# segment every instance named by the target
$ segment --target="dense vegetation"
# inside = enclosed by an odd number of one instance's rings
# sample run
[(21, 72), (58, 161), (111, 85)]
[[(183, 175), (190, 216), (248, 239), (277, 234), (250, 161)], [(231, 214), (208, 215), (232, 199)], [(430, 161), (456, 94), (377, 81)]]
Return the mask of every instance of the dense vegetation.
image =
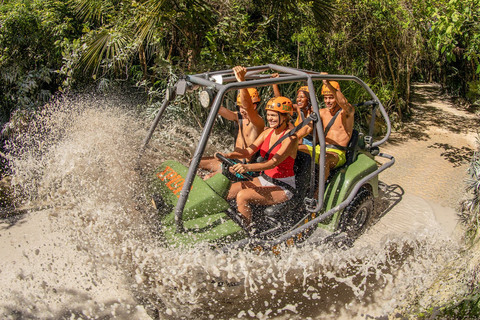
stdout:
[(479, 74), (480, 70), (480, 11), (479, 0), (402, 1), (398, 0), (317, 0), (313, 1), (269, 0), (229, 0), (225, 1), (203, 0), (68, 0), (3, 0), (0, 7), (0, 120), (4, 133), (13, 128), (14, 121), (5, 126), (9, 120), (28, 121), (28, 115), (58, 92), (93, 83), (102, 88), (123, 83), (144, 89), (153, 97), (161, 93), (174, 74), (189, 73), (213, 69), (229, 68), (238, 64), (245, 66), (272, 63), (334, 73), (357, 75), (371, 85), (388, 108), (394, 122), (399, 122), (409, 114), (410, 86), (411, 81), (438, 81), (452, 94), (466, 98), (470, 104), (478, 103), (480, 92)]

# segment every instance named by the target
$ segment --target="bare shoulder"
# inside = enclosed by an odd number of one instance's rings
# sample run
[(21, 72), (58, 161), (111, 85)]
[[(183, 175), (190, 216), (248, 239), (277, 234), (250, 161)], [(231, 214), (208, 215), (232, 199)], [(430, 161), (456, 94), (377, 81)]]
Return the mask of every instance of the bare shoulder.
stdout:
[(264, 127), (264, 131), (260, 134), (265, 135), (267, 135), (274, 129), (269, 127)]

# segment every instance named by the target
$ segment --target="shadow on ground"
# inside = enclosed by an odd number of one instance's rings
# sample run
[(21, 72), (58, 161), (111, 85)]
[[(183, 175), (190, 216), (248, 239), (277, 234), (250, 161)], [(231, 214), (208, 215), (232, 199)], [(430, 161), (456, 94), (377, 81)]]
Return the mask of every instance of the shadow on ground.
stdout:
[(16, 225), (22, 224), (22, 223), (26, 222), (26, 216), (28, 212), (27, 210), (16, 210), (16, 209), (12, 207), (9, 207), (5, 208), (0, 208), (0, 230), (6, 230)]
[(404, 189), (400, 186), (396, 184), (388, 185), (379, 180), (379, 186), (380, 192), (379, 196), (375, 201), (375, 207), (374, 212), (370, 220), (370, 227), (374, 225), (383, 217), (393, 209), (397, 204), (401, 202), (405, 193)]
[[(422, 85), (418, 84), (413, 86), (412, 103), (411, 110), (412, 114), (410, 119), (404, 119), (403, 128), (394, 137), (389, 137), (389, 143), (397, 144), (409, 139), (426, 141), (429, 137), (427, 129), (437, 127), (455, 134), (463, 134), (478, 131), (480, 124), (480, 118), (472, 113), (468, 113), (467, 109), (458, 107), (451, 98), (446, 97), (442, 92), (440, 87), (436, 85)], [(444, 104), (455, 109), (461, 109), (466, 115), (459, 115), (444, 110), (438, 107), (438, 104)]]
[(446, 151), (441, 153), (441, 156), (445, 158), (448, 161), (453, 164), (453, 167), (458, 167), (463, 164), (468, 163), (472, 160), (472, 156), (474, 152), (474, 150), (470, 148), (464, 146), (460, 148), (451, 145), (446, 143), (435, 143), (427, 148), (430, 148), (442, 149)]

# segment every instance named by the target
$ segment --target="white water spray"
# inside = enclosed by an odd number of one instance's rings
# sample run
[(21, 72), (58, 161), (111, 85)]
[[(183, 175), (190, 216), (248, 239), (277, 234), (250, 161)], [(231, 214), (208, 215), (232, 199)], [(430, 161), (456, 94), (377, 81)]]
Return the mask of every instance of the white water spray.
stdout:
[[(20, 271), (10, 272), (5, 269), (13, 265), (2, 264), (3, 285), (11, 284), (1, 295), (1, 312), (5, 317), (44, 318), (105, 318), (158, 317), (162, 319), (217, 319), (244, 318), (345, 319), (387, 316), (400, 312), (411, 314), (430, 306), (431, 302), (442, 303), (465, 289), (458, 277), (463, 266), (456, 245), (434, 227), (415, 228), (409, 233), (384, 238), (379, 242), (366, 244), (358, 243), (354, 248), (340, 249), (327, 246), (290, 248), (278, 256), (242, 251), (220, 252), (206, 245), (185, 249), (167, 248), (161, 242), (161, 227), (145, 195), (148, 172), (164, 160), (174, 158), (186, 163), (193, 152), (192, 145), (200, 135), (200, 129), (181, 126), (178, 122), (163, 123), (163, 131), (156, 133), (143, 157), (139, 161), (138, 152), (149, 125), (136, 118), (130, 107), (119, 99), (78, 96), (73, 99), (58, 100), (47, 107), (34, 121), (31, 128), (10, 144), (14, 185), (19, 199), (23, 199), (23, 205), (34, 209), (26, 219), (32, 220), (43, 215), (48, 216), (52, 228), (38, 231), (44, 235), (59, 237), (52, 241), (55, 253), (38, 246), (26, 246), (22, 254), (29, 258)], [(446, 293), (441, 297), (434, 291), (428, 291), (441, 281)], [(101, 296), (106, 290), (118, 298), (104, 301)], [(209, 149), (228, 148), (230, 144), (216, 142)], [(26, 241), (37, 239), (37, 235), (25, 235)], [(13, 226), (9, 237), (15, 238)]]

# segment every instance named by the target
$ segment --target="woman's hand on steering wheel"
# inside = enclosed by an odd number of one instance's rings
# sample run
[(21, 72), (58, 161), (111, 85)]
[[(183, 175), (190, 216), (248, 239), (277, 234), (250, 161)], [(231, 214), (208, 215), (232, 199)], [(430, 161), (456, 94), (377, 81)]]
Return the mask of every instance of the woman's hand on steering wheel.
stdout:
[[(244, 167), (244, 164), (238, 163), (233, 162), (231, 159), (226, 158), (223, 154), (219, 153), (216, 153), (215, 156), (218, 159), (223, 163), (229, 168), (230, 168), (244, 179), (249, 180), (253, 180), (253, 178), (247, 174), (246, 175), (242, 174), (247, 172)], [(244, 172), (238, 172), (234, 167), (238, 166), (236, 165), (241, 165), (243, 169), (239, 169), (243, 171)]]
[(237, 163), (231, 167), (234, 172), (241, 174), (248, 172), (247, 168), (246, 170), (246, 165), (242, 163)]

